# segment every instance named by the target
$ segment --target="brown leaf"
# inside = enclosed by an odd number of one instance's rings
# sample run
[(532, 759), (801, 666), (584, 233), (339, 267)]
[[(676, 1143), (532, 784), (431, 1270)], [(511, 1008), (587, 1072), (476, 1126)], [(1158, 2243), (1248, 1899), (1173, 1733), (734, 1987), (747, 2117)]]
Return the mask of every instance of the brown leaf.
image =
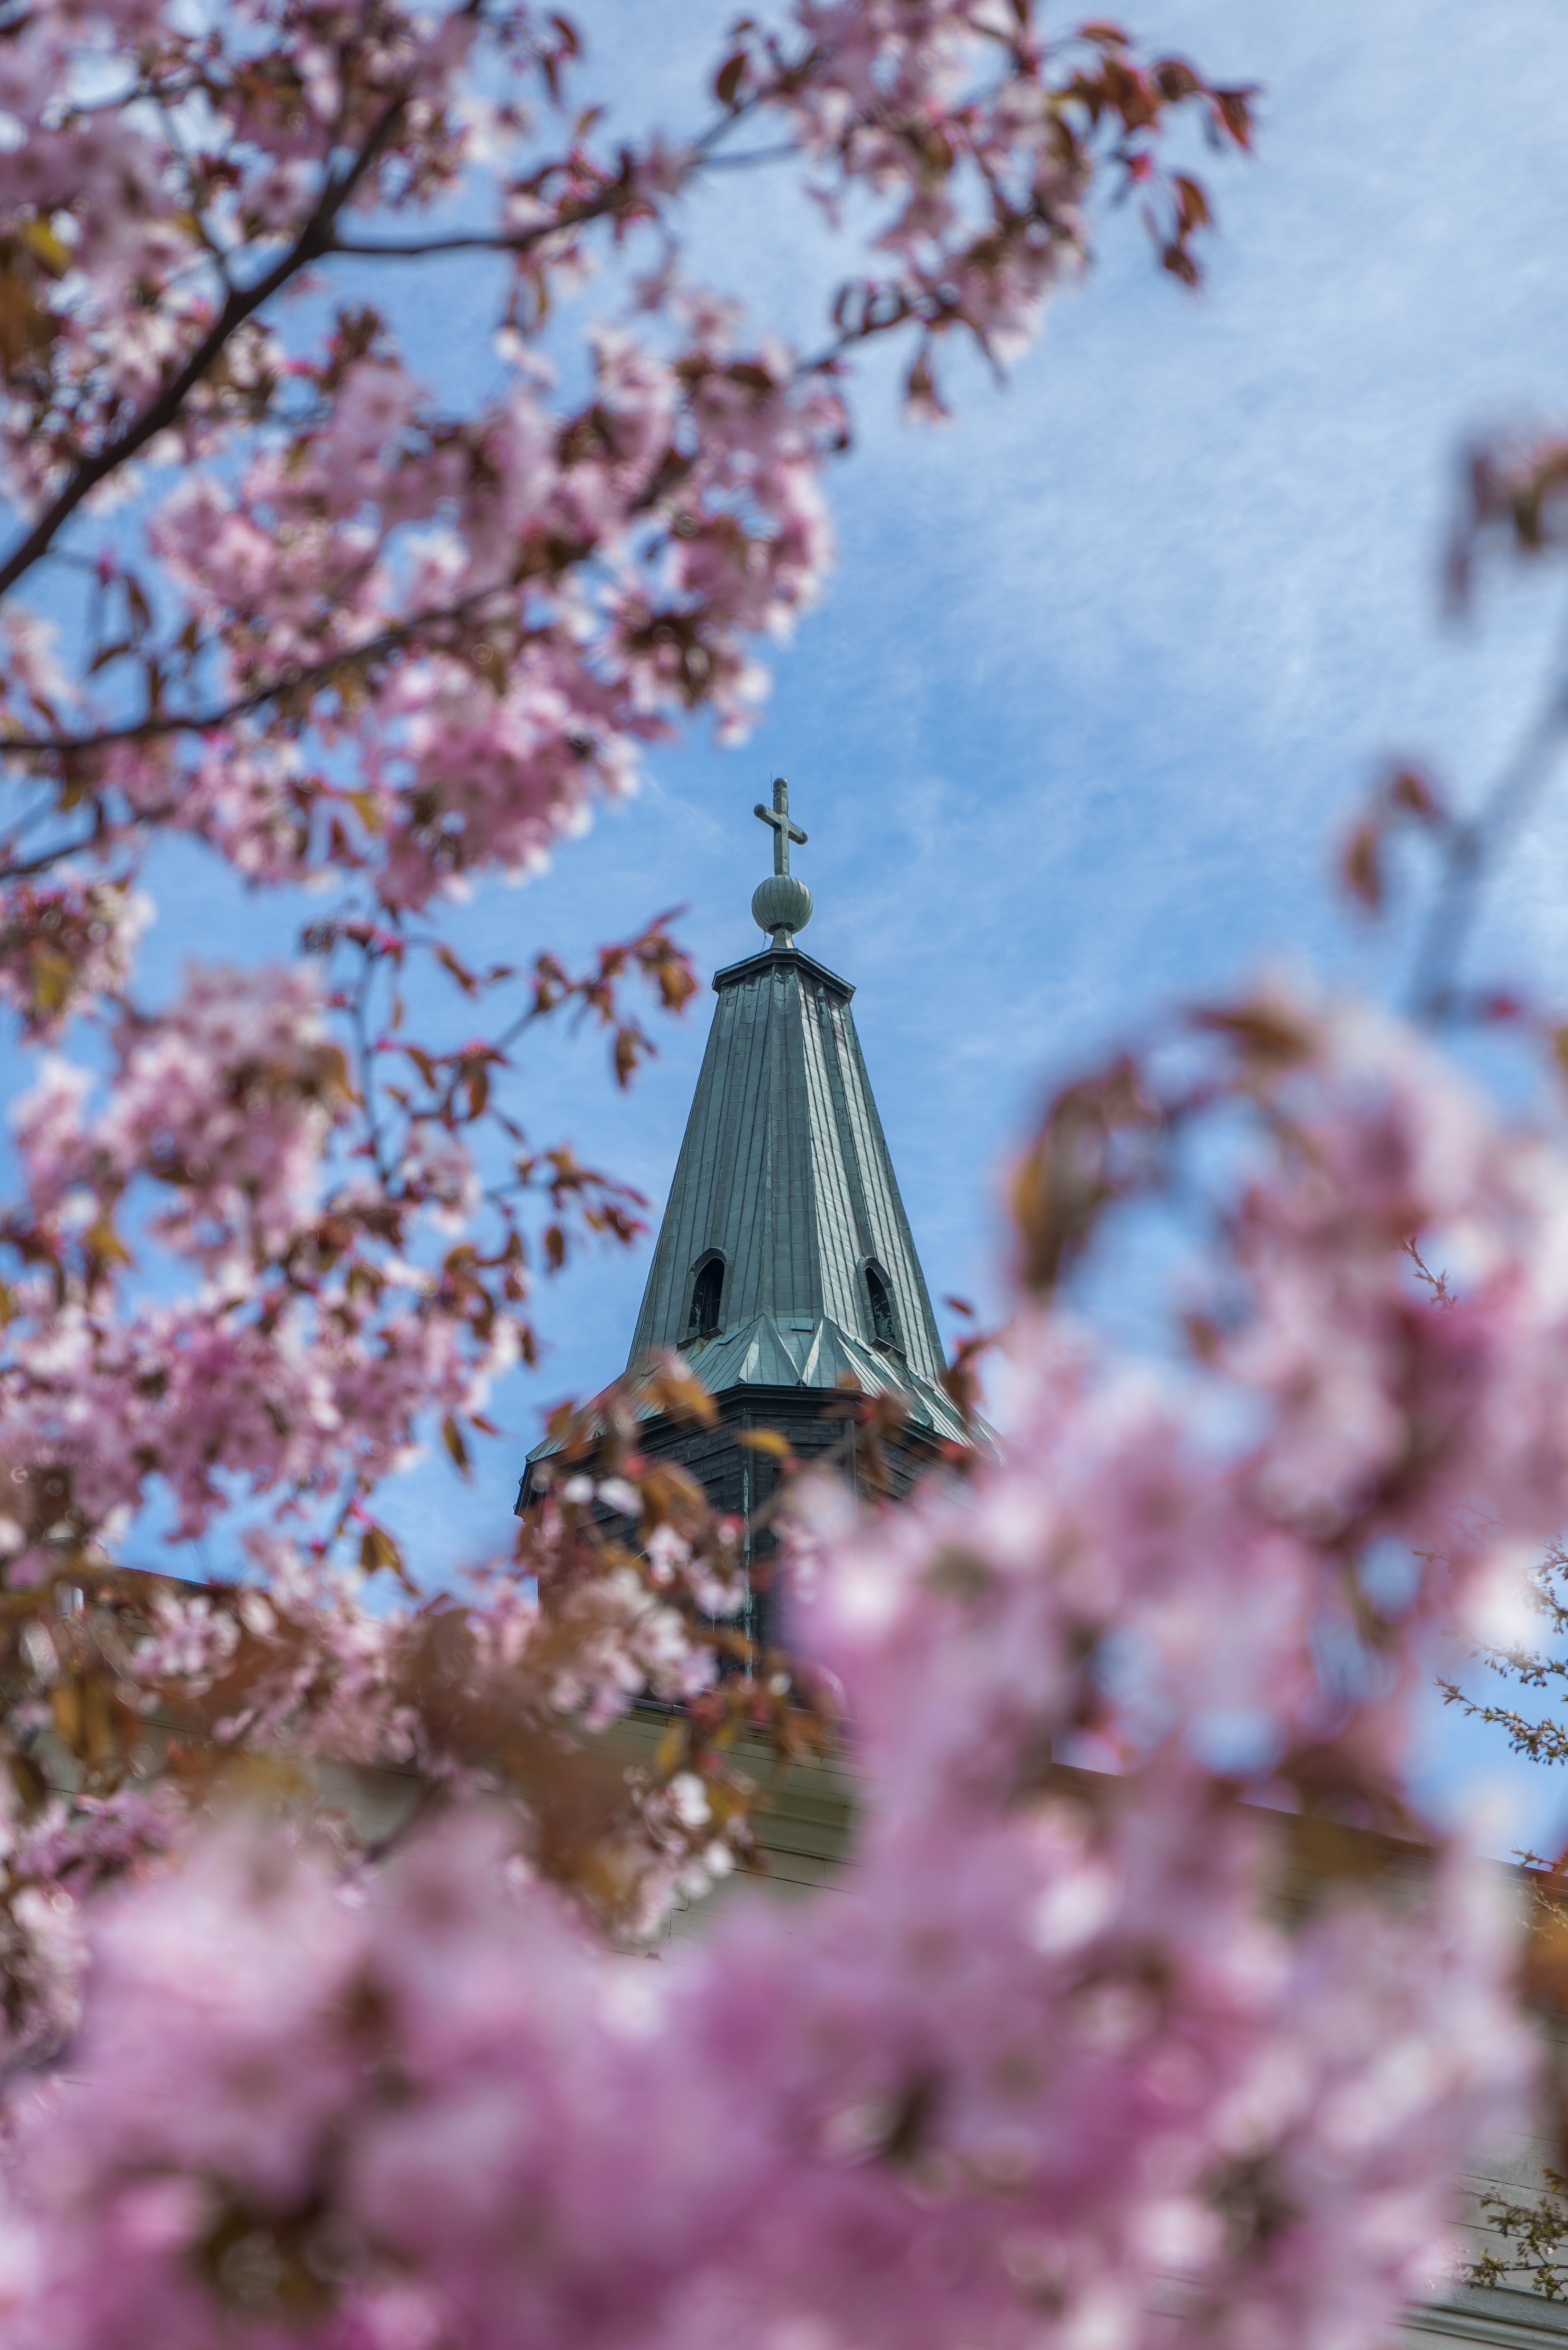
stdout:
[(663, 1357), (639, 1379), (639, 1390), (641, 1399), (677, 1422), (713, 1427), (718, 1419), (718, 1406), (704, 1384), (679, 1357)]
[(1211, 213), (1206, 193), (1199, 182), (1185, 173), (1174, 173), (1172, 183), (1178, 197), (1178, 215), (1183, 234), (1210, 224)]
[(367, 1574), (388, 1569), (401, 1577), (405, 1571), (400, 1551), (393, 1537), (382, 1526), (372, 1524), (367, 1528), (361, 1539), (359, 1550), (359, 1565)]
[(1156, 1128), (1158, 1118), (1143, 1098), (1135, 1065), (1124, 1055), (1102, 1074), (1065, 1087), (1050, 1107), (1038, 1139), (1014, 1170), (1009, 1201), (1024, 1248), (1023, 1279), (1036, 1293), (1051, 1290), (1090, 1238), (1101, 1213), (1134, 1180), (1127, 1159), (1127, 1146), (1135, 1136)]
[(40, 942), (34, 942), (29, 957), (32, 983), (32, 1012), (36, 1018), (46, 1019), (62, 1008), (72, 993), (76, 976), (75, 965), (69, 957), (59, 950)]
[(83, 1744), (88, 1765), (99, 1770), (114, 1761), (119, 1751), (119, 1727), (121, 1711), (104, 1681), (95, 1675), (85, 1679), (82, 1691)]
[(1170, 57), (1160, 60), (1154, 68), (1154, 77), (1161, 96), (1169, 102), (1175, 103), (1197, 94), (1202, 88), (1200, 78), (1189, 64), (1179, 58)]
[(1259, 999), (1238, 1006), (1201, 1009), (1193, 1015), (1193, 1024), (1199, 1028), (1228, 1036), (1251, 1061), (1292, 1067), (1313, 1058), (1318, 1045), (1314, 1031), (1281, 1007)]
[(57, 277), (66, 276), (74, 265), (74, 254), (46, 220), (35, 219), (23, 224), (16, 234), (51, 276)]
[(669, 1523), (678, 1530), (699, 1527), (708, 1516), (708, 1503), (702, 1486), (683, 1468), (675, 1462), (659, 1461), (643, 1468), (639, 1480), (647, 1521)]
[(739, 92), (746, 70), (748, 60), (745, 51), (735, 51), (722, 64), (715, 75), (713, 86), (715, 96), (722, 106), (732, 109), (737, 104)]
[(1342, 875), (1347, 889), (1363, 907), (1372, 913), (1381, 910), (1385, 893), (1381, 865), (1382, 827), (1374, 819), (1365, 820), (1355, 827), (1346, 847), (1342, 862)]
[(1448, 814), (1440, 794), (1418, 770), (1407, 766), (1397, 771), (1387, 786), (1388, 805), (1435, 828), (1447, 825)]
[(670, 951), (659, 954), (652, 967), (664, 1009), (679, 1012), (696, 992), (698, 983), (694, 972), (683, 953), (672, 946)]
[(453, 979), (465, 995), (473, 996), (479, 992), (479, 982), (445, 944), (440, 944), (435, 950), (436, 959)]
[(470, 1458), (463, 1436), (454, 1419), (449, 1414), (442, 1419), (441, 1429), (442, 1437), (448, 1453), (459, 1470), (466, 1475), (470, 1469)]
[(1235, 145), (1247, 151), (1251, 144), (1251, 91), (1241, 88), (1219, 90), (1213, 93), (1213, 101), (1220, 120)]
[(771, 1428), (743, 1429), (736, 1432), (735, 1442), (743, 1448), (784, 1461), (793, 1461), (795, 1457), (792, 1446), (782, 1433)]
[(63, 783), (57, 804), (62, 811), (71, 811), (89, 797), (91, 786), (88, 771), (81, 762), (67, 755), (63, 764)]
[(75, 1754), (78, 1753), (83, 1724), (83, 1713), (81, 1688), (78, 1677), (72, 1675), (57, 1679), (50, 1690), (50, 1702), (56, 1731), (69, 1752)]
[(916, 419), (935, 422), (945, 421), (950, 413), (939, 390), (936, 377), (928, 352), (922, 348), (912, 363), (906, 379), (904, 393), (906, 406)]
[(971, 1606), (993, 1589), (997, 1581), (995, 1568), (982, 1554), (961, 1544), (947, 1544), (937, 1549), (921, 1578), (942, 1596)]
[(40, 276), (39, 257), (6, 238), (0, 240), (0, 365), (9, 376), (36, 353), (47, 350), (58, 332), (58, 324), (46, 306), (38, 301), (35, 289)]
[(1221, 1343), (1221, 1332), (1212, 1317), (1195, 1312), (1185, 1315), (1183, 1325), (1191, 1351), (1199, 1361), (1209, 1363), (1217, 1359)]
[(83, 1234), (83, 1244), (102, 1264), (117, 1263), (129, 1266), (133, 1261), (130, 1253), (115, 1231), (112, 1222), (107, 1213), (99, 1216)]

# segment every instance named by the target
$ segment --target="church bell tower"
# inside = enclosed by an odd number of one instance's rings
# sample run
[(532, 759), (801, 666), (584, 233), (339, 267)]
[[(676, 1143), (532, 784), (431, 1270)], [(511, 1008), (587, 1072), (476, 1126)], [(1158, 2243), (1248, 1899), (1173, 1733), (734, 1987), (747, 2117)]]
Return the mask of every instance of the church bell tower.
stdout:
[[(719, 1404), (719, 1424), (708, 1430), (649, 1418), (642, 1450), (682, 1463), (716, 1506), (747, 1520), (769, 1498), (777, 1472), (774, 1461), (734, 1441), (744, 1430), (774, 1428), (806, 1460), (847, 1439), (850, 1473), (856, 1473), (854, 1396), (894, 1392), (906, 1399), (907, 1420), (890, 1463), (896, 1491), (947, 1447), (972, 1440), (941, 1383), (944, 1356), (850, 1011), (854, 986), (803, 951), (795, 941), (813, 914), (811, 892), (790, 868), (790, 851), (808, 837), (790, 816), (787, 783), (780, 778), (754, 814), (773, 830), (774, 870), (753, 895), (752, 915), (768, 940), (761, 951), (716, 973), (714, 1017), (630, 1349), (629, 1369), (654, 1349), (680, 1349)], [(748, 1555), (763, 1591), (772, 1535), (763, 1531)], [(528, 1502), (551, 1448), (531, 1454), (519, 1504)], [(763, 1601), (754, 1627), (766, 1638), (771, 1611)]]

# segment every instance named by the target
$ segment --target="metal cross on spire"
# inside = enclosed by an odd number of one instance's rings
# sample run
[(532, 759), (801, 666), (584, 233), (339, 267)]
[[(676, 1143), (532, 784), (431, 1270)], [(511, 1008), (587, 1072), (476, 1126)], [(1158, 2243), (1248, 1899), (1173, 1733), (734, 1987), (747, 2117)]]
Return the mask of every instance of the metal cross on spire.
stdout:
[(807, 834), (789, 817), (787, 783), (781, 776), (773, 782), (773, 808), (758, 804), (753, 813), (774, 830), (774, 873), (753, 893), (752, 914), (760, 928), (772, 934), (774, 951), (790, 950), (794, 934), (810, 920), (813, 910), (811, 892), (803, 880), (790, 872), (790, 844), (805, 845)]
[(754, 816), (774, 829), (774, 875), (790, 875), (789, 844), (806, 845), (807, 833), (790, 818), (788, 808), (788, 787), (786, 780), (779, 776), (773, 783), (773, 806), (771, 809), (759, 802), (754, 808)]

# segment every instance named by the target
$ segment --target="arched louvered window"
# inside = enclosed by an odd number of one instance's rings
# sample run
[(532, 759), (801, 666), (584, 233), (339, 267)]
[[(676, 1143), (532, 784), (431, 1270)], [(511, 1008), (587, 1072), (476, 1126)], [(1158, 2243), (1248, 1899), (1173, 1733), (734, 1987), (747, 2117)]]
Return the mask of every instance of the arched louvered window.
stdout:
[(884, 1277), (875, 1265), (867, 1265), (864, 1274), (870, 1309), (873, 1341), (878, 1345), (895, 1348), (898, 1344), (898, 1336), (890, 1297)]
[(687, 1329), (688, 1340), (705, 1338), (715, 1334), (720, 1326), (724, 1266), (722, 1257), (714, 1256), (707, 1260), (699, 1269), (693, 1286)]

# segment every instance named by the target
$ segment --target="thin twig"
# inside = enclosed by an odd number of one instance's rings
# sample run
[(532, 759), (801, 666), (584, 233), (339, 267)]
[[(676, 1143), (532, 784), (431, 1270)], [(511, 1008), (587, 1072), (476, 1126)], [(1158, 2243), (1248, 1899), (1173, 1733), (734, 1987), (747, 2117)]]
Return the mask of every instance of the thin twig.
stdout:
[(378, 1180), (384, 1189), (389, 1189), (391, 1178), (384, 1159), (370, 1045), (368, 1030), (366, 999), (374, 977), (374, 960), (363, 951), (361, 970), (350, 1006), (350, 1015), (360, 1063), (362, 1097), (366, 1131)]
[(1565, 643), (1553, 660), (1555, 681), (1476, 815), (1449, 833), (1440, 884), (1417, 953), (1410, 992), (1414, 1016), (1426, 1021), (1439, 1021), (1451, 1011), (1455, 998), (1455, 974), (1479, 913), (1481, 889), (1486, 874), (1539, 801), (1568, 742), (1568, 647)]

